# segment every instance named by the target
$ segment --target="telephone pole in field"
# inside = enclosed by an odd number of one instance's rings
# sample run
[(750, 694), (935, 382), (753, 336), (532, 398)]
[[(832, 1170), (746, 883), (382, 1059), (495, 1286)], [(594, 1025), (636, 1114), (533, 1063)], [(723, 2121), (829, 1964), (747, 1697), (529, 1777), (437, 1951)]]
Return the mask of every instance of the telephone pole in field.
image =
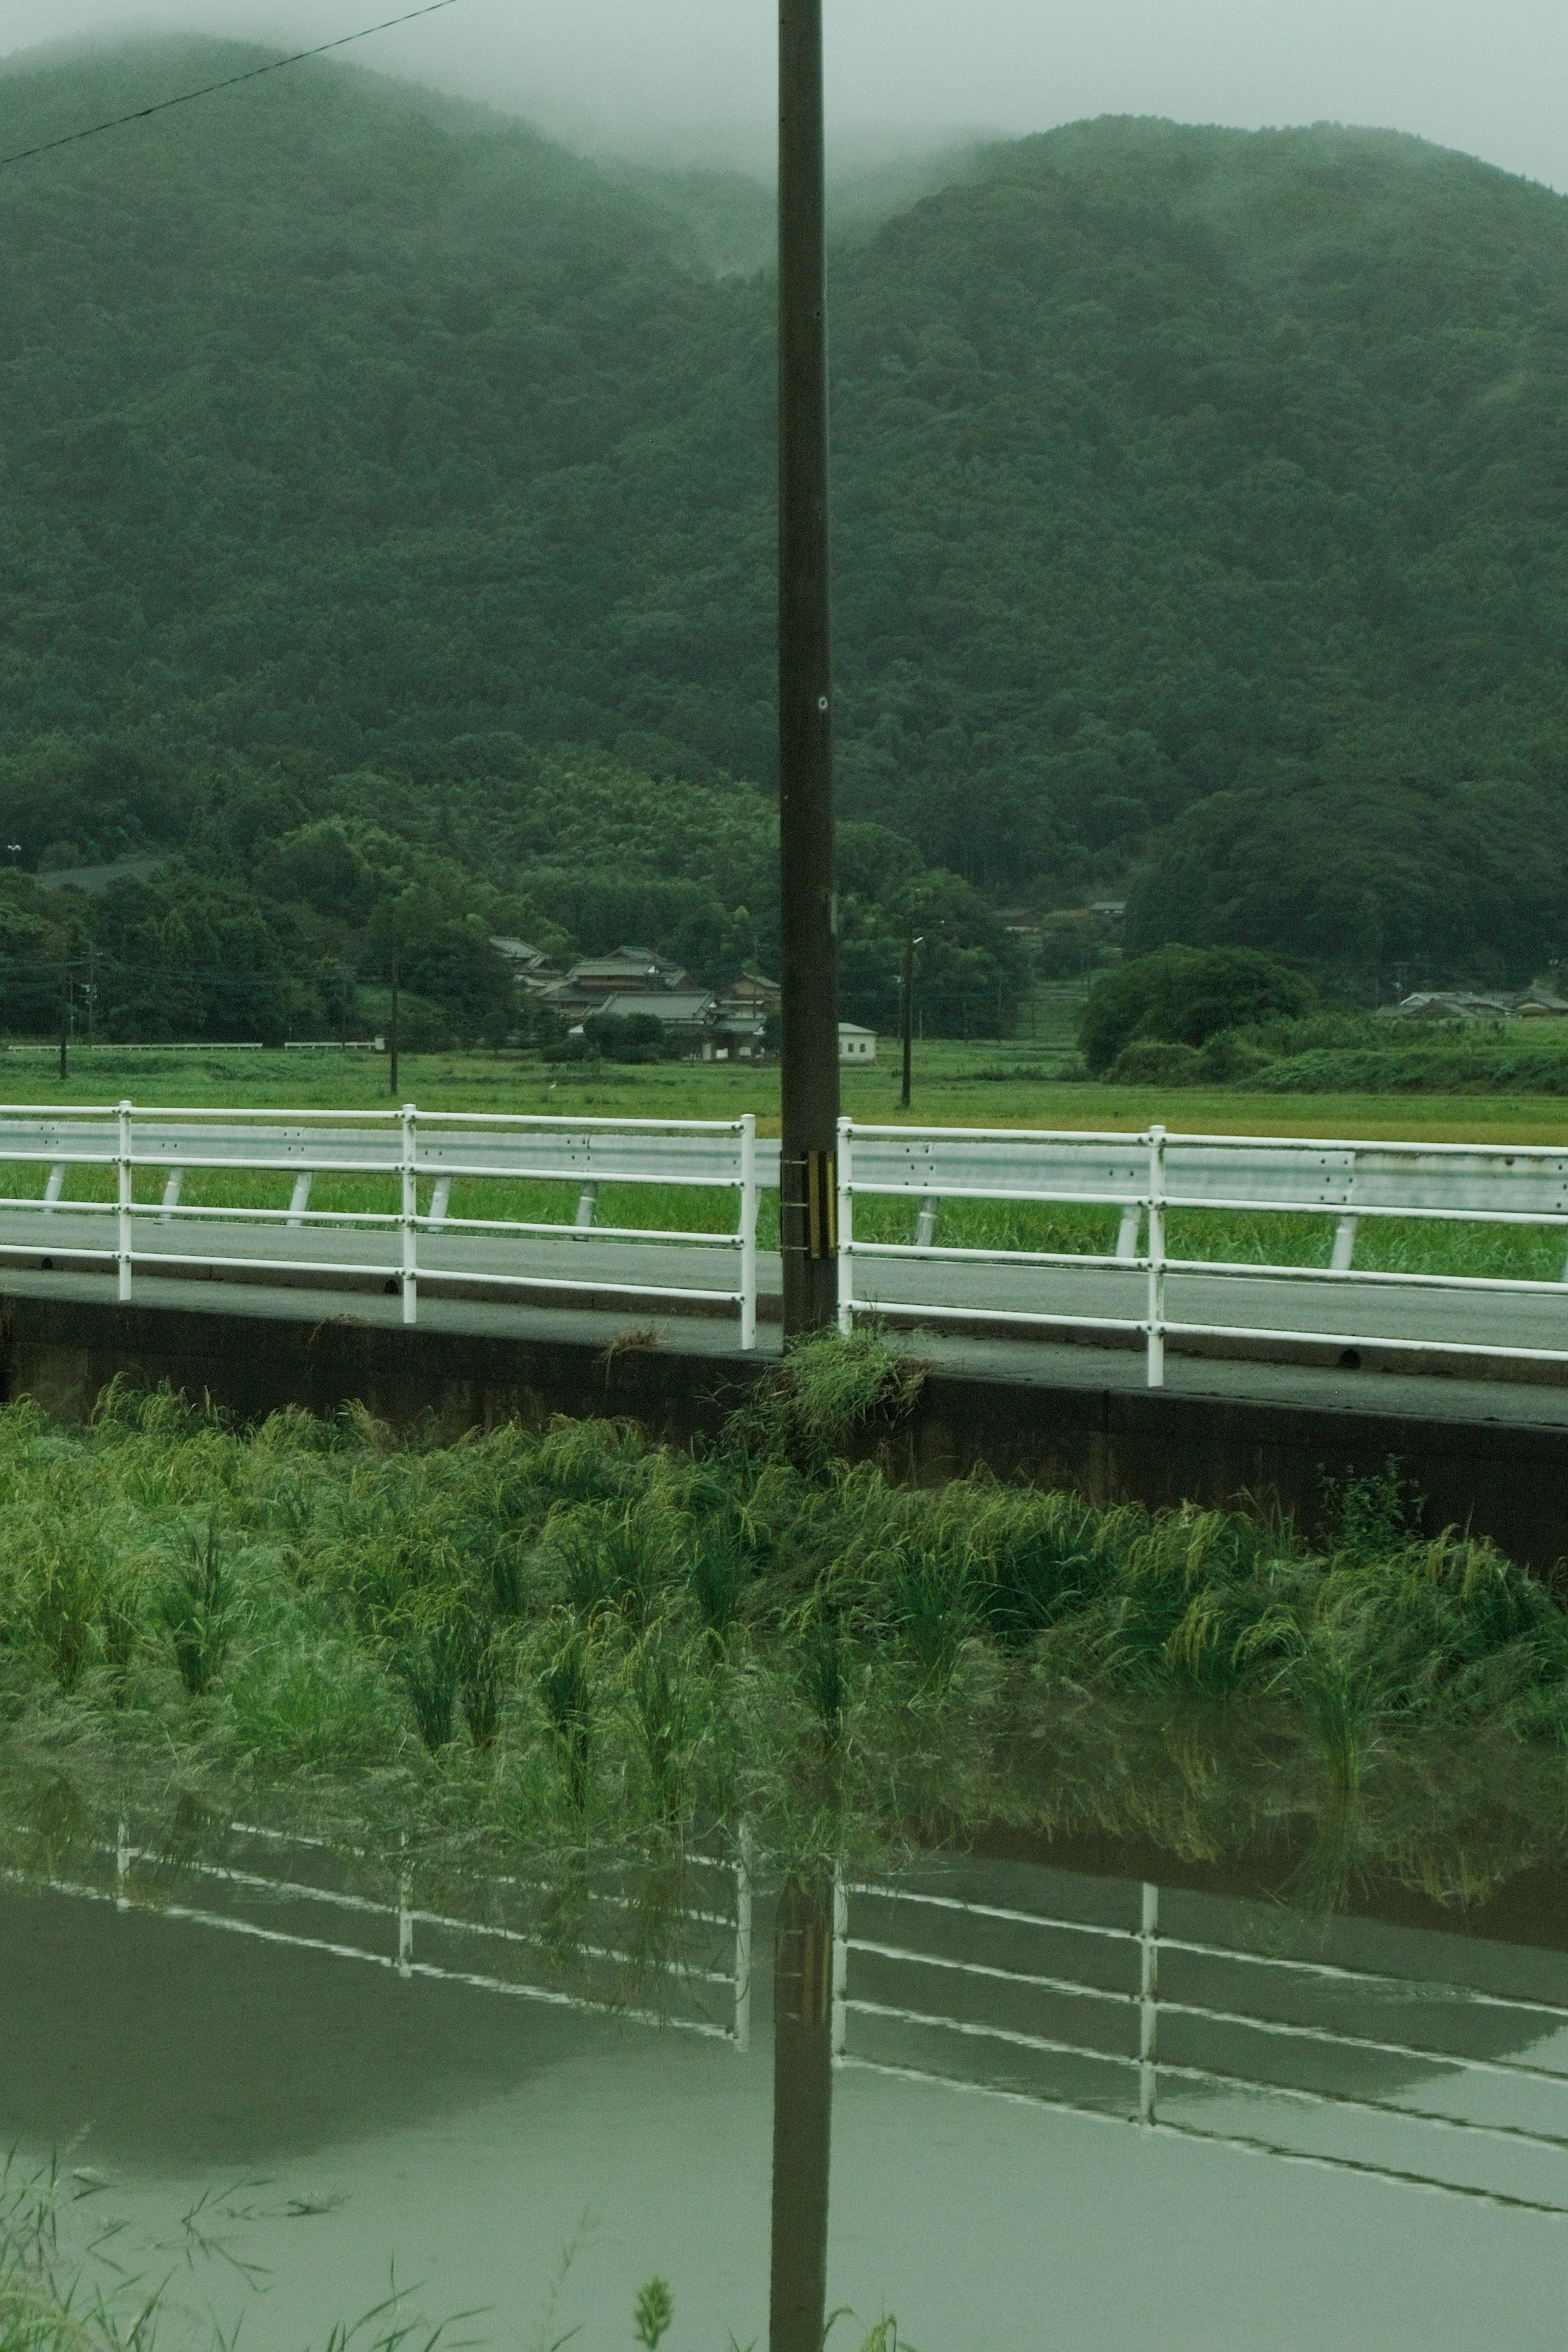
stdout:
[(823, 100), (821, 0), (779, 0), (779, 684), (782, 1035), (780, 1211), (785, 1337), (831, 1326), (837, 1305), (836, 1154), (839, 1095), (836, 893), (832, 787)]

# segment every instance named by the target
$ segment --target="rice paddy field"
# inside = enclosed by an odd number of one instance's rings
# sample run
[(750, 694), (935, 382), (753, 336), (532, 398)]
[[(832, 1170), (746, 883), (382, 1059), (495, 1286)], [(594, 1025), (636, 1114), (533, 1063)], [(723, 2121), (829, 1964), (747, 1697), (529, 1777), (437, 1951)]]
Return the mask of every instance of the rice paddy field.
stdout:
[[(1561, 2228), (1549, 2053), (1511, 2079), (1568, 1961), (1458, 1934), (1515, 1885), (1555, 1886), (1568, 1860), (1568, 1615), (1546, 1585), (1456, 1528), (1432, 1534), (1396, 1474), (1326, 1488), (1310, 1527), (1239, 1511), (1110, 1509), (974, 1475), (926, 1491), (894, 1484), (882, 1463), (923, 1374), (881, 1336), (799, 1346), (710, 1446), (683, 1453), (608, 1421), (400, 1441), (361, 1411), (238, 1428), (167, 1391), (107, 1391), (89, 1426), (63, 1427), (26, 1402), (0, 1408), (0, 1963), (9, 2046), (0, 2082), (0, 2345), (14, 2352), (224, 2352), (236, 2335), (272, 2352), (435, 2352), (441, 2345), (730, 2347), (762, 2340), (771, 2187), (828, 2216), (827, 2162), (772, 2137), (780, 2074), (719, 2028), (750, 2000), (750, 1907), (802, 1884), (843, 1890), (852, 2056), (832, 2073), (831, 2346), (1037, 2352), (1041, 2308), (1072, 2352), (1120, 2352), (1131, 2323), (1184, 2352), (1255, 2352), (1259, 2298), (1279, 2287), (1281, 2345), (1417, 2352), (1442, 2313), (1521, 2352), (1559, 2341), (1557, 2275), (1529, 2232)], [(1136, 2123), (1138, 1935), (1167, 1870), (1164, 2135), (1134, 2128), (1096, 2071), (1129, 2019)], [(1267, 2017), (1267, 2081), (1225, 2104), (1258, 2039), (1242, 2016), (1221, 2050), (1183, 2042), (1182, 1954), (1221, 1937)], [(1473, 2164), (1455, 2068), (1364, 2055), (1453, 2016), (1462, 2050), (1489, 2038)], [(1327, 1968), (1333, 1996), (1296, 2084), (1288, 2038)], [(1179, 1888), (1266, 1873), (1269, 1900), (1228, 1908)], [(1357, 1917), (1374, 1884), (1396, 1923), (1412, 1913), (1456, 1931), (1414, 1936)], [(707, 2005), (688, 2012), (677, 1959), (696, 1933)], [(1443, 2075), (1435, 2154), (1410, 2136)], [(932, 2061), (930, 2033), (951, 2007), (957, 2058)], [(1279, 2255), (1311, 2248), (1311, 2294)], [(895, 1937), (873, 1924), (906, 1885)]]
[[(1036, 1040), (921, 1041), (915, 1049), (912, 1124), (1139, 1131), (1156, 1119), (1174, 1131), (1490, 1143), (1568, 1142), (1568, 1095), (1483, 1093), (1273, 1095), (1231, 1089), (1093, 1083), (1063, 1073), (1077, 1066), (1070, 1008), (1056, 1005)], [(141, 1105), (203, 1108), (389, 1108), (387, 1057), (358, 1052), (73, 1050), (63, 1085), (53, 1048), (13, 1045), (0, 1053), (0, 1091), (9, 1102), (111, 1104), (127, 1096)], [(476, 1054), (401, 1056), (399, 1098), (438, 1108), (636, 1118), (732, 1119), (751, 1109), (762, 1133), (778, 1133), (778, 1066), (547, 1064), (531, 1055)], [(902, 1123), (897, 1042), (883, 1038), (876, 1066), (841, 1071), (844, 1111), (867, 1123)]]
[[(765, 1853), (811, 1844), (821, 1807), (870, 1851), (892, 1851), (944, 1818), (1035, 1802), (1044, 1786), (1026, 1755), (1068, 1697), (1248, 1704), (1302, 1772), (1355, 1786), (1374, 1738), (1484, 1728), (1558, 1755), (1568, 1734), (1568, 1618), (1543, 1585), (1478, 1539), (1419, 1535), (1396, 1480), (1325, 1494), (1322, 1526), (1303, 1529), (1234, 1513), (1107, 1508), (971, 1475), (931, 1492), (895, 1486), (855, 1453), (868, 1426), (895, 1427), (922, 1378), (883, 1338), (800, 1345), (706, 1453), (652, 1446), (621, 1424), (561, 1423), (538, 1435), (511, 1426), (457, 1444), (401, 1444), (359, 1412), (325, 1423), (296, 1411), (244, 1433), (167, 1393), (108, 1392), (89, 1430), (57, 1427), (26, 1401), (0, 1411), (0, 1699), (8, 1751), (64, 1775), (86, 1807), (210, 1790), (214, 1803), (355, 1809), (437, 1849), (587, 1845), (629, 1833), (689, 1837), (744, 1812)], [(1019, 1788), (1005, 1759), (1024, 1739)]]

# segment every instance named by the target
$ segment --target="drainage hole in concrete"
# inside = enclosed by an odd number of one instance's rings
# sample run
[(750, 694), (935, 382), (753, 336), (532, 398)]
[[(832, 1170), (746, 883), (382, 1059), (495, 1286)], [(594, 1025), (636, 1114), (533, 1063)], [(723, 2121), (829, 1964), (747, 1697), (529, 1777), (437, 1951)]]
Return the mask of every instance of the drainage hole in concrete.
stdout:
[(1360, 1369), (1362, 1360), (1360, 1351), (1354, 1348), (1346, 1348), (1341, 1351), (1338, 1360), (1338, 1368), (1349, 1370)]

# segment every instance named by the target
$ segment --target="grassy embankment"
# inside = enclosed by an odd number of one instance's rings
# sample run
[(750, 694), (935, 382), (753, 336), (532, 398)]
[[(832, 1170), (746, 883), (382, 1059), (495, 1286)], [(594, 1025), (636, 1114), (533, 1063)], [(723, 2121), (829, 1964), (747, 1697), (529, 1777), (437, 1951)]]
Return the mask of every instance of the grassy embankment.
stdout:
[[(1110, 1508), (972, 1476), (925, 1492), (844, 1459), (871, 1414), (895, 1424), (920, 1377), (876, 1338), (800, 1349), (708, 1453), (683, 1454), (607, 1423), (502, 1429), (455, 1445), (402, 1445), (356, 1414), (325, 1424), (296, 1411), (243, 1434), (166, 1396), (108, 1395), (90, 1430), (54, 1426), (29, 1402), (0, 1412), (0, 1710), (9, 1862), (60, 1868), (74, 1836), (107, 1837), (126, 1811), (151, 1822), (272, 1819), (432, 1873), (494, 1871), (501, 1854), (658, 1850), (747, 1821), (765, 1868), (807, 1852), (883, 1858), (985, 1820), (1155, 1822), (1175, 1780), (1171, 1836), (1220, 1847), (1357, 1794), (1393, 1808), (1385, 1843), (1427, 1879), (1417, 1814), (1457, 1802), (1465, 1740), (1546, 1775), (1546, 1819), (1559, 1824), (1568, 1708), (1568, 1617), (1542, 1584), (1479, 1539), (1417, 1534), (1395, 1485), (1364, 1484), (1331, 1498), (1318, 1531), (1238, 1513)], [(1237, 1790), (1199, 1752), (1244, 1735), (1252, 1758)], [(1464, 1878), (1508, 1866), (1496, 1805)], [(1129, 1725), (1107, 1745), (1094, 1710)]]
[[(916, 1050), (913, 1123), (1138, 1132), (1155, 1118), (1176, 1130), (1239, 1134), (1309, 1134), (1410, 1141), (1568, 1144), (1568, 1097), (1453, 1093), (1343, 1096), (1092, 1084), (1062, 1074), (1075, 1066), (1070, 999), (1040, 1001), (1035, 1040), (922, 1043)], [(549, 1066), (529, 1056), (403, 1056), (399, 1095), (431, 1108), (655, 1118), (733, 1118), (753, 1109), (764, 1134), (778, 1132), (778, 1067), (689, 1064)], [(384, 1110), (391, 1107), (384, 1057), (360, 1054), (75, 1054), (63, 1087), (43, 1051), (14, 1048), (0, 1062), (7, 1097), (41, 1105), (115, 1103), (123, 1094), (148, 1107)], [(1482, 1273), (1554, 1281), (1563, 1273), (1564, 1243), (1553, 1231), (1390, 1223), (1364, 1224), (1355, 1262), (1373, 1270)], [(1196, 1216), (1170, 1220), (1171, 1254), (1245, 1263), (1327, 1264), (1334, 1231), (1332, 1218)], [(942, 1239), (978, 1246), (1103, 1251), (1114, 1244), (1114, 1213), (954, 1203), (943, 1214)], [(606, 1187), (597, 1208), (599, 1223), (720, 1231), (733, 1226), (732, 1195)], [(577, 1188), (476, 1183), (455, 1188), (450, 1213), (571, 1222)], [(188, 1205), (283, 1207), (288, 1199), (288, 1180), (193, 1174), (182, 1197)], [(867, 1122), (900, 1123), (896, 1048), (873, 1069), (843, 1072), (844, 1108)], [(392, 1212), (393, 1187), (375, 1180), (320, 1179), (311, 1196), (315, 1210)], [(857, 1227), (867, 1238), (912, 1239), (913, 1217), (901, 1203), (863, 1200)], [(43, 1168), (0, 1168), (0, 1189), (26, 1198), (42, 1192)], [(112, 1181), (106, 1171), (72, 1174), (66, 1198), (109, 1200)], [(765, 1197), (759, 1235), (764, 1248), (777, 1243), (775, 1204)], [(138, 1198), (156, 1200), (161, 1181), (151, 1173), (138, 1180)]]

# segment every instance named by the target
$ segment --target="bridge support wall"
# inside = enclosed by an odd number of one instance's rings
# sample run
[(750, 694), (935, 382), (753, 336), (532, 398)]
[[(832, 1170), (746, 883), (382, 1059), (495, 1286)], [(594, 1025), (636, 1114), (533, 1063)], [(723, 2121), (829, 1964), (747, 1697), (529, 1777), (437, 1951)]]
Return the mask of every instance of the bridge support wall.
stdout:
[[(1377, 1474), (1391, 1458), (1426, 1496), (1428, 1525), (1464, 1524), (1568, 1589), (1568, 1423), (1431, 1414), (1379, 1405), (1375, 1384), (1338, 1383), (1338, 1402), (1313, 1400), (1314, 1375), (1303, 1374), (1300, 1399), (1158, 1391), (1097, 1380), (1086, 1349), (1082, 1369), (1058, 1379), (931, 1369), (915, 1407), (900, 1423), (869, 1427), (861, 1442), (894, 1475), (934, 1484), (983, 1464), (1000, 1477), (1075, 1487), (1097, 1502), (1226, 1504), (1247, 1496), (1312, 1522), (1320, 1511), (1323, 1479)], [(57, 1416), (81, 1419), (117, 1373), (146, 1385), (165, 1381), (249, 1421), (292, 1403), (326, 1414), (354, 1400), (399, 1429), (431, 1421), (450, 1435), (514, 1418), (537, 1426), (554, 1414), (630, 1416), (656, 1438), (680, 1443), (715, 1433), (769, 1360), (676, 1342), (622, 1348), (542, 1332), (538, 1339), (359, 1321), (11, 1295), (0, 1323), (0, 1370), (6, 1399), (29, 1394)]]

